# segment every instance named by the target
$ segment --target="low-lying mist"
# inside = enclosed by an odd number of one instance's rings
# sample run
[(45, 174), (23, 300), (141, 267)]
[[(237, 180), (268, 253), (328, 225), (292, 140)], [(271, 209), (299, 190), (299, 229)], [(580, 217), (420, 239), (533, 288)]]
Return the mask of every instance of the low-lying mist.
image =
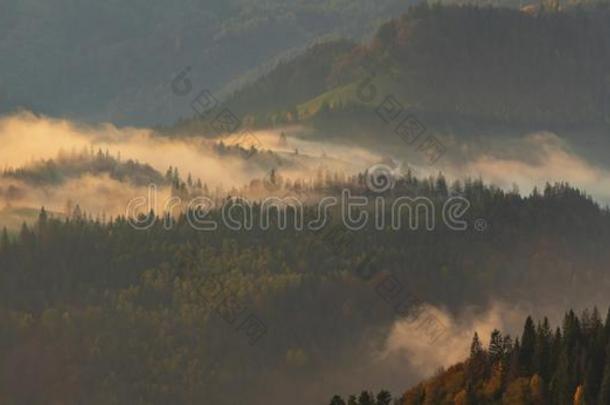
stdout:
[[(431, 166), (414, 157), (406, 145), (388, 150), (383, 146), (366, 148), (352, 143), (347, 139), (330, 142), (308, 140), (308, 129), (292, 127), (252, 132), (258, 152), (253, 154), (237, 152), (233, 149), (223, 150), (218, 146), (242, 145), (244, 134), (236, 134), (214, 138), (196, 137), (162, 137), (150, 128), (118, 128), (112, 124), (86, 125), (22, 112), (0, 118), (0, 165), (4, 168), (22, 168), (41, 160), (57, 158), (58, 154), (81, 150), (104, 151), (125, 161), (129, 159), (148, 164), (163, 175), (169, 167), (177, 168), (183, 179), (189, 174), (221, 194), (246, 185), (254, 179), (265, 178), (273, 168), (285, 178), (312, 179), (319, 168), (353, 175), (378, 162), (390, 162), (403, 170), (410, 169), (418, 176), (428, 176), (443, 172), (448, 179), (480, 178), (503, 189), (512, 189), (516, 186), (523, 194), (529, 194), (535, 186), (542, 188), (545, 183), (565, 181), (583, 189), (604, 205), (610, 200), (610, 174), (607, 169), (593, 164), (574, 152), (568, 143), (552, 133), (543, 132), (512, 138), (491, 136), (478, 143), (449, 139), (444, 140), (448, 147), (447, 156)], [(93, 215), (123, 215), (128, 201), (135, 196), (146, 195), (143, 188), (101, 176), (84, 175), (60, 185), (30, 185), (8, 178), (0, 179), (0, 198), (4, 206), (38, 208), (43, 205), (62, 213), (68, 199)], [(162, 196), (169, 195), (170, 190), (158, 184)]]
[[(109, 124), (94, 126), (83, 125), (64, 120), (37, 116), (26, 112), (0, 118), (0, 141), (4, 145), (0, 152), (0, 167), (5, 169), (29, 167), (42, 160), (55, 159), (59, 155), (91, 150), (92, 156), (99, 150), (124, 161), (129, 159), (148, 164), (163, 175), (169, 167), (176, 168), (184, 180), (189, 175), (202, 181), (211, 190), (225, 191), (248, 184), (252, 179), (266, 177), (271, 169), (276, 168), (286, 178), (310, 178), (318, 167), (348, 173), (355, 173), (380, 158), (362, 148), (315, 143), (291, 137), (280, 138), (282, 131), (258, 131), (255, 135), (262, 150), (251, 156), (234, 150), (224, 152), (219, 146), (239, 143), (239, 134), (213, 139), (186, 137), (169, 138), (160, 136), (150, 129), (132, 128), (118, 128)], [(0, 197), (4, 202), (4, 206), (27, 206), (35, 209), (43, 205), (54, 211), (61, 211), (69, 199), (83, 209), (95, 215), (103, 213), (110, 215), (124, 214), (128, 202), (133, 197), (146, 195), (146, 190), (125, 182), (119, 182), (104, 176), (92, 176), (88, 174), (60, 185), (29, 185), (15, 179), (7, 178), (0, 180)], [(169, 195), (170, 189), (157, 184), (162, 198)]]

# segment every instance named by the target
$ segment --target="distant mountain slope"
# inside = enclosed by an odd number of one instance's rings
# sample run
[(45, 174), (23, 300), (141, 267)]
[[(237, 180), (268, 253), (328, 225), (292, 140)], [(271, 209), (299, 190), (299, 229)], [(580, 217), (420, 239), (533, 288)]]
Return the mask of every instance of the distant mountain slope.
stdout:
[[(582, 6), (565, 9), (527, 10), (470, 6), (429, 6), (424, 3), (411, 9), (404, 15), (383, 25), (370, 43), (351, 47), (334, 43), (316, 46), (293, 60), (283, 64), (259, 80), (237, 92), (226, 101), (227, 105), (260, 126), (294, 122), (313, 122), (320, 125), (345, 121), (374, 125), (380, 121), (378, 116), (361, 112), (375, 110), (387, 96), (393, 95), (404, 108), (409, 107), (431, 122), (468, 123), (548, 128), (572, 126), (600, 126), (610, 122), (610, 13), (607, 6), (589, 7)], [(374, 95), (370, 99), (364, 93), (372, 91)]]
[(115, 180), (139, 186), (146, 186), (152, 183), (157, 184), (163, 184), (165, 180), (161, 174), (150, 165), (131, 160), (123, 161), (99, 150), (97, 153), (87, 152), (67, 154), (63, 153), (56, 159), (43, 160), (21, 168), (13, 169), (6, 169), (0, 174), (0, 178), (10, 178), (20, 180), (28, 184), (37, 186), (54, 185), (59, 185), (70, 179), (78, 178), (87, 175), (99, 176), (106, 175)]
[(322, 36), (333, 35), (357, 38), (370, 34), (383, 21), (404, 11), (409, 3), (399, 0), (383, 0), (372, 2), (365, 0), (314, 1), (254, 0), (182, 0), (171, 2), (133, 0), (97, 2), (89, 0), (77, 2), (69, 0), (4, 0), (0, 6), (0, 64), (0, 113), (23, 107), (45, 114), (91, 120), (111, 120), (116, 123), (143, 124), (168, 123), (191, 112), (187, 105), (178, 105), (168, 85), (173, 75), (190, 64), (198, 85), (217, 90), (263, 63), (269, 63), (282, 53), (303, 47)]

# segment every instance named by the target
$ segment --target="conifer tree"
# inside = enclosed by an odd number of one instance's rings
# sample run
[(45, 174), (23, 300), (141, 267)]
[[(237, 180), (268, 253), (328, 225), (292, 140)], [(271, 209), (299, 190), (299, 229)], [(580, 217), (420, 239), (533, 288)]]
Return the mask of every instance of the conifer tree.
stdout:
[(585, 372), (583, 390), (584, 388), (584, 398), (587, 403), (594, 403), (599, 395), (599, 390), (602, 383), (606, 357), (605, 348), (606, 342), (604, 338), (604, 330), (597, 308), (594, 308), (591, 318), (591, 323), (589, 333), (589, 345), (587, 356), (588, 357)]
[(521, 372), (525, 375), (530, 375), (533, 370), (534, 355), (536, 342), (536, 332), (532, 318), (528, 316), (525, 323), (521, 339), (521, 344), (519, 360), (521, 367)]
[(7, 229), (6, 227), (3, 227), (2, 234), (0, 240), (0, 251), (5, 252), (7, 251), (10, 245), (10, 241)]
[(345, 401), (338, 395), (335, 395), (331, 400), (330, 404), (328, 405), (346, 405)]
[(466, 381), (474, 383), (478, 381), (486, 375), (487, 371), (487, 363), (486, 354), (483, 348), (481, 343), (477, 332), (475, 332), (471, 345), (470, 350), (470, 356), (467, 363), (466, 376)]
[(386, 390), (382, 390), (377, 394), (376, 401), (376, 405), (390, 405), (390, 404), (392, 400), (392, 396), (390, 392)]
[(375, 405), (375, 401), (373, 395), (369, 392), (365, 390), (363, 391), (362, 391), (358, 398), (358, 404), (361, 405)]
[(494, 364), (500, 361), (504, 358), (505, 352), (504, 340), (502, 335), (498, 329), (494, 329), (491, 334), (489, 347), (488, 350), (490, 363)]
[(551, 349), (552, 341), (551, 342), (552, 336), (549, 324), (548, 318), (545, 317), (542, 324), (538, 324), (536, 332), (536, 338), (533, 362), (533, 370), (540, 375), (545, 382), (549, 380), (551, 371), (550, 366)]
[(610, 342), (606, 345), (605, 356), (605, 364), (603, 373), (603, 377), (599, 391), (598, 397), (599, 399), (598, 404), (610, 404)]

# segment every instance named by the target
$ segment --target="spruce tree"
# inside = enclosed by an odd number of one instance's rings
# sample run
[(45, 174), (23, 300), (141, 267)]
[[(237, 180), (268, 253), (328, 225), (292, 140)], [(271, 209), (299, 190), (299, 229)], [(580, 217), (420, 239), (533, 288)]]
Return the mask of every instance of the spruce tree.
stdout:
[(536, 332), (532, 318), (528, 316), (525, 323), (521, 339), (521, 345), (519, 358), (519, 362), (521, 366), (521, 372), (526, 376), (531, 374), (533, 370), (533, 365), (536, 340)]
[(599, 314), (596, 307), (592, 314), (589, 335), (589, 345), (587, 357), (587, 361), (584, 380), (584, 398), (589, 403), (594, 403), (599, 394), (599, 390), (602, 383), (606, 358), (605, 347), (604, 331)]
[(609, 307), (607, 312), (603, 328), (604, 332), (604, 341), (607, 342), (610, 340), (610, 307)]
[(533, 362), (533, 371), (539, 374), (544, 381), (549, 381), (551, 372), (550, 364), (552, 340), (552, 335), (549, 324), (548, 318), (545, 317), (542, 324), (538, 324), (536, 332), (536, 338)]
[(471, 345), (470, 352), (470, 358), (468, 359), (466, 371), (466, 381), (475, 384), (481, 379), (484, 378), (487, 372), (487, 357), (477, 333), (475, 332)]
[(335, 395), (331, 400), (330, 404), (328, 405), (346, 405), (345, 401), (338, 395)]
[(0, 251), (5, 252), (7, 251), (10, 245), (10, 241), (7, 229), (6, 227), (3, 227), (2, 234), (0, 240)]
[(475, 332), (471, 343), (470, 350), (470, 359), (477, 358), (483, 351), (482, 345), (481, 343), (477, 332)]
[(375, 405), (375, 401), (373, 396), (374, 395), (369, 392), (365, 390), (366, 391), (362, 391), (358, 398), (358, 404), (361, 405)]
[(490, 363), (494, 364), (500, 361), (504, 358), (505, 352), (504, 340), (499, 330), (495, 329), (491, 332), (490, 342), (488, 350)]
[(382, 390), (377, 394), (376, 401), (377, 399), (376, 405), (388, 405), (390, 404), (392, 400), (392, 396), (390, 392), (386, 390)]
[(608, 343), (606, 347), (605, 354), (606, 354), (605, 359), (605, 363), (601, 385), (599, 391), (598, 397), (599, 399), (598, 404), (603, 405), (610, 404), (610, 343)]

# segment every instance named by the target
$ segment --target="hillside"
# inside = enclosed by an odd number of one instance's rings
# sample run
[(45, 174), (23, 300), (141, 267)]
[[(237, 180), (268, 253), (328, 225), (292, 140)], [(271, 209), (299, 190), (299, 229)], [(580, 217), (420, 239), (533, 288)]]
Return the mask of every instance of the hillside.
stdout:
[(537, 11), (471, 6), (429, 6), (424, 3), (410, 8), (406, 14), (383, 25), (371, 41), (358, 46), (336, 43), (316, 46), (298, 57), (281, 65), (257, 81), (234, 93), (226, 102), (231, 109), (258, 127), (299, 122), (324, 128), (371, 127), (379, 126), (381, 119), (374, 112), (388, 95), (394, 96), (404, 108), (408, 108), (429, 124), (509, 126), (536, 129), (604, 127), (610, 118), (610, 12), (606, 5), (545, 8)]
[(476, 333), (473, 340), (469, 359), (426, 381), (407, 391), (402, 398), (402, 404), (411, 405), (431, 403), (482, 404), (610, 404), (610, 311), (604, 322), (595, 308), (593, 311), (585, 311), (580, 318), (571, 311), (565, 315), (561, 328), (552, 329), (547, 319), (535, 324), (531, 317), (527, 318), (521, 336), (513, 340), (509, 335), (504, 336), (497, 330), (493, 332), (487, 349), (483, 349)]
[[(125, 217), (94, 221), (79, 215), (54, 220), (43, 210), (33, 226), (23, 226), (17, 236), (0, 235), (0, 350), (7, 373), (0, 386), (3, 403), (138, 403), (157, 404), (178, 403), (253, 404), (318, 403), (335, 391), (334, 381), (354, 379), (352, 371), (373, 368), (376, 346), (381, 346), (394, 323), (421, 315), (425, 303), (455, 310), (506, 296), (533, 302), (556, 302), (562, 297), (580, 301), (604, 292), (608, 283), (607, 270), (610, 229), (609, 215), (576, 190), (565, 186), (549, 186), (544, 193), (522, 198), (476, 182), (468, 181), (450, 186), (451, 192), (460, 192), (474, 204), (466, 219), (486, 217), (490, 225), (486, 232), (470, 228), (460, 233), (442, 226), (432, 231), (403, 228), (346, 232), (346, 241), (326, 227), (321, 234), (308, 230), (280, 229), (275, 222), (271, 227), (240, 231), (221, 226), (211, 233), (194, 228), (192, 215), (181, 215), (169, 224), (157, 217), (150, 228), (138, 230)], [(450, 190), (442, 178), (431, 180), (408, 177), (386, 196), (389, 200), (400, 195), (427, 195), (440, 206)], [(316, 186), (328, 191), (350, 187), (355, 196), (367, 193), (361, 176), (341, 181), (330, 179)], [(398, 280), (405, 287), (399, 296), (382, 288), (388, 280)], [(221, 224), (222, 210), (215, 209), (205, 218)], [(305, 211), (306, 223), (318, 216), (312, 206)], [(299, 387), (299, 398), (292, 398), (285, 387)], [(254, 211), (254, 223), (258, 224), (264, 212)], [(579, 284), (574, 286), (573, 269), (579, 270)], [(401, 358), (404, 372), (410, 359)], [(239, 326), (250, 318), (248, 329)], [(330, 221), (338, 220), (333, 211)]]
[(187, 66), (191, 66), (195, 85), (219, 91), (233, 82), (256, 76), (274, 64), (277, 59), (293, 53), (320, 37), (337, 36), (358, 39), (371, 34), (382, 21), (405, 10), (409, 3), (399, 0), (384, 0), (372, 2), (365, 0), (312, 1), (256, 0), (225, 0), (217, 1), (181, 0), (174, 2), (132, 0), (99, 2), (89, 0), (77, 2), (69, 0), (4, 0), (0, 6), (0, 53), (6, 56), (0, 59), (0, 114), (21, 107), (52, 116), (62, 116), (91, 121), (109, 120), (117, 124), (148, 125), (174, 122), (179, 116), (189, 116), (190, 108), (171, 93), (171, 78)]
[[(438, 372), (435, 376), (420, 383), (406, 391), (395, 403), (402, 405), (445, 404), (468, 405), (483, 404), (539, 405), (548, 404), (610, 404), (610, 310), (603, 320), (595, 307), (592, 311), (586, 309), (579, 318), (572, 310), (565, 314), (561, 327), (552, 328), (547, 318), (536, 323), (531, 317), (527, 317), (521, 335), (514, 338), (495, 329), (491, 334), (488, 346), (484, 348), (476, 331), (473, 338), (468, 359)], [(357, 399), (354, 394), (347, 403), (353, 405), (378, 405), (390, 403), (371, 400), (373, 395), (364, 390)], [(338, 395), (331, 400), (330, 405), (346, 405), (345, 401)]]

